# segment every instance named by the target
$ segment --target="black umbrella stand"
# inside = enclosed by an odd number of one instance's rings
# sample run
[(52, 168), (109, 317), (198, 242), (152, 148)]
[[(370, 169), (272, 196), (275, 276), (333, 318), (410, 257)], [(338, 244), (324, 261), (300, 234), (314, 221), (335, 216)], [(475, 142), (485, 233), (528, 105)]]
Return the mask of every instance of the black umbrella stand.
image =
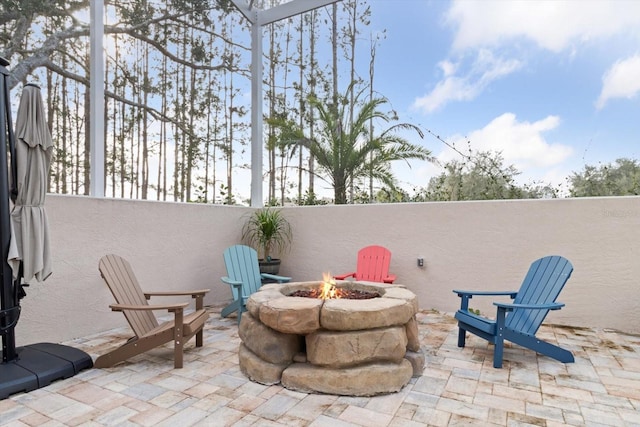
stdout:
[(14, 154), (15, 142), (11, 120), (10, 91), (7, 82), (10, 73), (6, 68), (10, 63), (0, 56), (0, 241), (2, 252), (2, 259), (0, 259), (0, 303), (0, 334), (2, 338), (2, 362), (0, 366), (0, 399), (5, 399), (11, 394), (30, 391), (47, 386), (53, 381), (73, 376), (82, 370), (93, 367), (92, 357), (77, 349), (59, 344), (47, 343), (39, 343), (16, 348), (15, 341), (15, 327), (20, 316), (21, 276), (14, 282), (11, 268), (7, 262), (11, 237), (11, 224), (9, 202), (10, 197), (7, 148), (11, 154), (12, 172), (15, 178), (15, 158)]

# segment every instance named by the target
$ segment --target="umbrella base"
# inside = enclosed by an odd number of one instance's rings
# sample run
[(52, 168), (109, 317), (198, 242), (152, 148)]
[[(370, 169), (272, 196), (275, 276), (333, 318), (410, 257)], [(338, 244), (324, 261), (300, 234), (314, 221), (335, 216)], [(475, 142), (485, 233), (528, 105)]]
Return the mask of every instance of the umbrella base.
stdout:
[(40, 343), (16, 348), (17, 357), (15, 360), (0, 364), (0, 400), (5, 399), (12, 394), (22, 392), (27, 392), (44, 387), (56, 380), (71, 377), (83, 370), (93, 367), (93, 362), (90, 356), (80, 350), (63, 345), (48, 343)]

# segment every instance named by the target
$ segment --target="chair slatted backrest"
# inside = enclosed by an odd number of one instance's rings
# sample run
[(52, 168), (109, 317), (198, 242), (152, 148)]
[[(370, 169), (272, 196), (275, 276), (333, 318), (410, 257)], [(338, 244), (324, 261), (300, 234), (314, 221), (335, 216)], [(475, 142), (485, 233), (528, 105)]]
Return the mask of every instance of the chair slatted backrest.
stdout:
[[(566, 259), (560, 256), (547, 256), (533, 262), (524, 279), (522, 286), (513, 302), (517, 304), (546, 304), (555, 302), (558, 296), (571, 275), (573, 268), (572, 264)], [(532, 336), (536, 333), (549, 311), (549, 310), (514, 309), (513, 312), (507, 314), (505, 326), (513, 330)]]
[[(102, 257), (99, 263), (99, 270), (118, 304), (135, 305), (149, 305), (128, 261), (117, 255), (110, 254)], [(142, 310), (125, 310), (124, 314), (131, 327), (135, 334), (139, 337), (158, 326), (158, 322), (152, 311)]]
[[(242, 282), (243, 295), (246, 297), (257, 291), (261, 285), (261, 277), (258, 259), (256, 250), (248, 246), (242, 245), (235, 245), (225, 249), (223, 255), (228, 277), (233, 280)], [(232, 287), (233, 298), (234, 300), (238, 298), (236, 289)]]
[(358, 251), (357, 260), (357, 264), (356, 279), (359, 280), (381, 282), (386, 279), (389, 273), (391, 254), (389, 250), (381, 246), (373, 245), (362, 248)]

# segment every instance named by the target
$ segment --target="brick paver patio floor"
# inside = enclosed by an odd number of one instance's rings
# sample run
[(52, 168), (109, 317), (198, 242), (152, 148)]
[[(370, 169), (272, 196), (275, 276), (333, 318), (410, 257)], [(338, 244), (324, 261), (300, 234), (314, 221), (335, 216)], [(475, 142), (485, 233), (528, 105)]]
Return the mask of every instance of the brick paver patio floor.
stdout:
[[(468, 336), (466, 349), (457, 348), (457, 327), (451, 315), (425, 311), (417, 315), (426, 365), (422, 376), (415, 378), (398, 393), (365, 398), (301, 393), (274, 386), (266, 386), (249, 381), (238, 369), (237, 351), (239, 343), (236, 320), (219, 318), (219, 308), (211, 308), (211, 316), (205, 328), (205, 346), (196, 349), (192, 341), (186, 345), (184, 369), (173, 369), (172, 349), (169, 345), (151, 351), (110, 369), (88, 369), (69, 379), (57, 381), (46, 387), (0, 400), (0, 426), (327, 426), (444, 426), (448, 425), (553, 426), (640, 426), (640, 337), (606, 330), (549, 326), (542, 326), (538, 336), (573, 351), (577, 362), (566, 365), (515, 345), (506, 344), (503, 370), (492, 368), (492, 348), (484, 341), (474, 336)], [(128, 338), (128, 327), (65, 343), (88, 352), (93, 358)]]

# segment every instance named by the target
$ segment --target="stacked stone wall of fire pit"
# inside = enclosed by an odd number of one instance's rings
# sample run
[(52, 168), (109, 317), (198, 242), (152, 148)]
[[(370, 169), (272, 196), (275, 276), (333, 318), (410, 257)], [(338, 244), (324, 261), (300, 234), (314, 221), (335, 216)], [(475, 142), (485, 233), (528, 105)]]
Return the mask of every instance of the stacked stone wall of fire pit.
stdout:
[(239, 351), (239, 364), (242, 372), (253, 381), (268, 385), (280, 383), (285, 387), (293, 390), (355, 396), (369, 396), (400, 391), (413, 377), (421, 375), (425, 360), (419, 341), (417, 324), (415, 316), (418, 310), (417, 296), (401, 285), (383, 285), (370, 282), (337, 282), (337, 287), (378, 293), (381, 297), (369, 299), (320, 299), (288, 296), (296, 291), (313, 289), (320, 286), (320, 282), (306, 282), (265, 285), (247, 300), (247, 313), (243, 314), (239, 329), (239, 335), (242, 341)]

